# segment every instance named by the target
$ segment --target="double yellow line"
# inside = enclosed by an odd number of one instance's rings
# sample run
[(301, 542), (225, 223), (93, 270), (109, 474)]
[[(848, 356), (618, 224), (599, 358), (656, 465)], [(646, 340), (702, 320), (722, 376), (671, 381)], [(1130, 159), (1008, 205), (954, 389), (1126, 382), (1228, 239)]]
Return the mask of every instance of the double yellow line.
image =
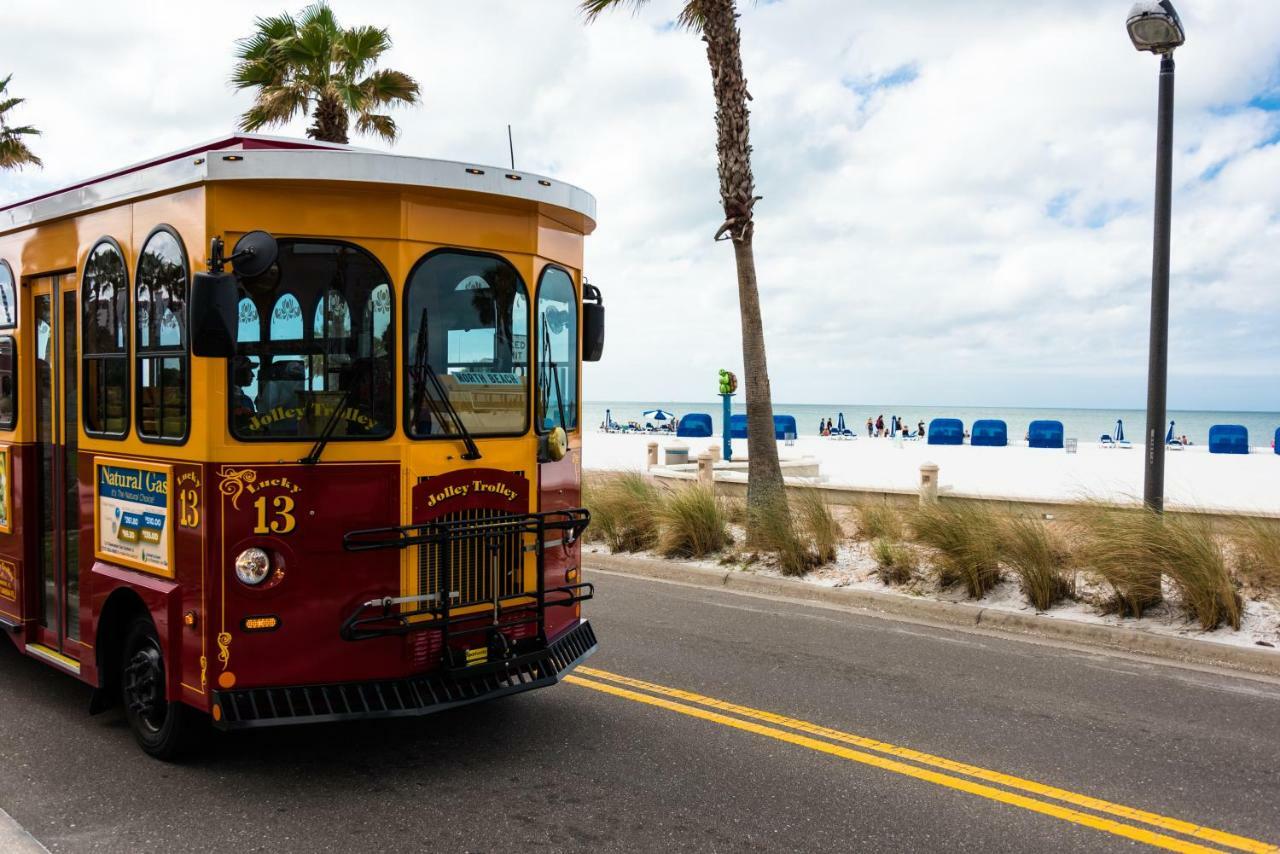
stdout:
[(1248, 852), (1280, 852), (1279, 846), (1099, 799), (1041, 783), (818, 725), (813, 723), (587, 667), (581, 667), (564, 679), (572, 684), (885, 770), (1168, 850), (1182, 852), (1219, 852), (1223, 850), (1200, 843), (1211, 843), (1232, 850)]

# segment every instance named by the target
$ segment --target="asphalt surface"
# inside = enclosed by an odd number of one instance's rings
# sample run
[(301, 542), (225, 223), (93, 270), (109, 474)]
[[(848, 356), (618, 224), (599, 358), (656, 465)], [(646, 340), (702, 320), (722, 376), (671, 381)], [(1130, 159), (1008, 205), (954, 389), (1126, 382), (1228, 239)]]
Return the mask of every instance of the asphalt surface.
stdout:
[[(581, 680), (423, 719), (293, 728), (215, 737), (200, 755), (180, 766), (158, 763), (139, 752), (120, 714), (88, 717), (89, 689), (0, 643), (0, 806), (51, 851), (379, 851), (650, 850), (1120, 851), (1147, 847), (1108, 831), (769, 735), (795, 729), (775, 722), (763, 734), (688, 713), (708, 704), (629, 687), (599, 670), (798, 719), (1265, 842), (1280, 843), (1280, 686), (1271, 683), (714, 591), (591, 572), (599, 596), (587, 609), (602, 644)], [(1186, 841), (1187, 836), (1109, 815), (1109, 819)]]

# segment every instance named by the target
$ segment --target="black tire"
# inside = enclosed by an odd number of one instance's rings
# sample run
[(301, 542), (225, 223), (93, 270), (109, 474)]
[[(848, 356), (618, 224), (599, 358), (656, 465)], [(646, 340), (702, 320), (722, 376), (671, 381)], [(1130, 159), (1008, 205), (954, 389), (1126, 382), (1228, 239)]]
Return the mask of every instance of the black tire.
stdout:
[(126, 631), (120, 670), (120, 692), (126, 717), (138, 743), (147, 754), (162, 760), (173, 760), (188, 752), (197, 740), (198, 722), (193, 719), (192, 711), (184, 703), (167, 700), (165, 689), (165, 670), (162, 650), (152, 622), (148, 617), (140, 616), (133, 620)]

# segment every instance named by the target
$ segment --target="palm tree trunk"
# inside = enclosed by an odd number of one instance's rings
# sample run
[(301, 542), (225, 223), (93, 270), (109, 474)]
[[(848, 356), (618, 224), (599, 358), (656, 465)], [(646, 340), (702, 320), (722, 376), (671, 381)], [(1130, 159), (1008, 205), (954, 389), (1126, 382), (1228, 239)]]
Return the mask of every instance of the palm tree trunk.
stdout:
[(753, 248), (755, 190), (750, 158), (748, 92), (742, 64), (735, 0), (698, 0), (716, 103), (717, 146), (721, 199), (726, 219), (716, 236), (718, 240), (727, 236), (734, 244), (739, 291), (749, 450), (748, 510), (753, 513), (787, 514), (787, 503), (774, 432), (772, 404)]
[(307, 131), (308, 136), (317, 140), (335, 143), (347, 144), (349, 141), (347, 133), (348, 127), (348, 114), (345, 106), (334, 92), (325, 91), (317, 99), (313, 115), (314, 123)]

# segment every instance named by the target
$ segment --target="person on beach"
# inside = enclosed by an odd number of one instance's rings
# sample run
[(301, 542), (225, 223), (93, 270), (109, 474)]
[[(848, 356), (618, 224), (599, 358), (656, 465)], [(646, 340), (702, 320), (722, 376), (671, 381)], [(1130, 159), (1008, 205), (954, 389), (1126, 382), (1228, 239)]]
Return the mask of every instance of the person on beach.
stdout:
[(925, 435), (925, 426), (923, 420), (919, 420), (917, 427), (917, 436), (922, 437)]
[(868, 437), (873, 437), (873, 420), (869, 415), (866, 424), (866, 428)]
[(875, 424), (875, 436), (878, 438), (883, 435), (885, 426), (883, 416), (881, 413), (877, 418)]

